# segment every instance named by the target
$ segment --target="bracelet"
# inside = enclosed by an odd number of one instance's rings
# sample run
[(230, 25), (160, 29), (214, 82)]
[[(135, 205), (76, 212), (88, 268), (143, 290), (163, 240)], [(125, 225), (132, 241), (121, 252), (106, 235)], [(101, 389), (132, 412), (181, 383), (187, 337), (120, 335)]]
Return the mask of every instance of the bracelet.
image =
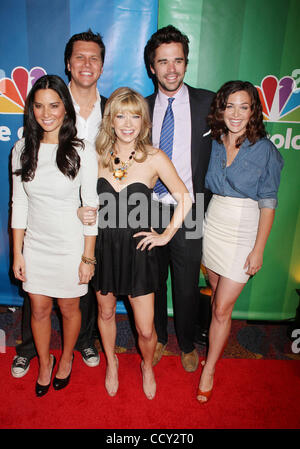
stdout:
[(83, 255), (82, 254), (81, 260), (83, 263), (88, 264), (96, 265), (97, 264), (96, 259), (96, 258), (91, 259), (91, 258), (86, 257)]

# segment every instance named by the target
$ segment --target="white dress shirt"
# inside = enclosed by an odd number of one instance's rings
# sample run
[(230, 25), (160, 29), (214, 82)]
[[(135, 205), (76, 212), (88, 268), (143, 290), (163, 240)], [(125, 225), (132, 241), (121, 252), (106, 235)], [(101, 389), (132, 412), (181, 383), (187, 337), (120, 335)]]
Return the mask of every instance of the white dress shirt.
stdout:
[(90, 114), (87, 119), (83, 118), (80, 114), (80, 106), (76, 102), (72, 94), (70, 87), (70, 82), (68, 86), (71, 95), (74, 107), (76, 114), (76, 119), (77, 137), (81, 139), (87, 140), (89, 142), (94, 145), (99, 132), (101, 120), (102, 120), (101, 107), (101, 97), (97, 88), (96, 93), (97, 99)]
[[(172, 106), (174, 117), (174, 135), (173, 144), (172, 161), (180, 177), (188, 189), (194, 202), (192, 179), (191, 158), (191, 118), (189, 96), (187, 87), (184, 84), (177, 93), (172, 96), (175, 100), (173, 101)], [(168, 96), (158, 90), (153, 113), (152, 134), (152, 140), (154, 148), (159, 148), (159, 143), (162, 124), (163, 120), (168, 104)], [(169, 193), (159, 199), (164, 203), (176, 204), (176, 200)], [(154, 199), (158, 199), (156, 194), (154, 193)]]

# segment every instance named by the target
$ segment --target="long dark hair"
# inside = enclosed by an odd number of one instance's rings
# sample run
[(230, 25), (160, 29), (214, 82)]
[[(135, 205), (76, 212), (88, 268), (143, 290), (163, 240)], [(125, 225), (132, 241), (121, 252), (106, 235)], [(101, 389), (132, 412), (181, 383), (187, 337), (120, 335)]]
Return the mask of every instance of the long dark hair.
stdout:
[(65, 83), (59, 76), (53, 75), (45, 75), (37, 80), (28, 95), (25, 106), (24, 125), (24, 130), (25, 144), (20, 158), (21, 168), (14, 173), (17, 175), (21, 175), (22, 181), (28, 182), (33, 180), (37, 166), (40, 143), (43, 138), (44, 132), (42, 128), (37, 122), (34, 115), (33, 108), (36, 91), (43, 89), (52, 89), (59, 95), (64, 105), (66, 113), (61, 127), (59, 131), (58, 141), (58, 147), (56, 157), (57, 168), (66, 176), (72, 179), (76, 177), (80, 167), (80, 157), (76, 151), (76, 147), (84, 147), (83, 141), (76, 137), (77, 132), (76, 127), (76, 116), (72, 100), (68, 89)]
[(211, 106), (211, 110), (208, 118), (208, 122), (211, 128), (211, 134), (212, 138), (217, 140), (220, 144), (222, 141), (221, 136), (227, 134), (228, 130), (224, 120), (224, 112), (226, 108), (229, 95), (233, 94), (240, 91), (246, 91), (250, 97), (251, 103), (251, 109), (252, 113), (246, 128), (246, 132), (236, 140), (236, 148), (240, 147), (244, 140), (247, 138), (252, 145), (261, 138), (266, 136), (266, 132), (263, 121), (262, 105), (260, 101), (258, 92), (254, 85), (247, 81), (242, 81), (238, 80), (236, 81), (231, 81), (224, 83), (217, 93)]

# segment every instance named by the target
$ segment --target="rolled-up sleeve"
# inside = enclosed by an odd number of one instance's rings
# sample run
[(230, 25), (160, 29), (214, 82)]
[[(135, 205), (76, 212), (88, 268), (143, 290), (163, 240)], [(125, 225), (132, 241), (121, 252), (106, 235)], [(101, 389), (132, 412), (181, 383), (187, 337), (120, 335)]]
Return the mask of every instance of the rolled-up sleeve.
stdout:
[(12, 184), (13, 188), (12, 199), (12, 208), (11, 227), (15, 229), (27, 229), (28, 205), (28, 197), (24, 189), (23, 183), (20, 176), (14, 175), (15, 171), (21, 167), (20, 160), (20, 156), (24, 146), (24, 139), (22, 139), (16, 143), (12, 151)]
[[(98, 160), (96, 152), (95, 147), (85, 141), (85, 146), (84, 150), (80, 151), (81, 164), (80, 171), (81, 194), (82, 206), (98, 207), (97, 183), (98, 177)], [(90, 226), (84, 225), (84, 235), (98, 235), (98, 215), (97, 213), (96, 224)]]
[(258, 190), (258, 204), (259, 208), (267, 208), (274, 209), (277, 207), (278, 201), (277, 197), (280, 181), (281, 170), (283, 169), (284, 161), (280, 153), (277, 149), (272, 143), (273, 142), (268, 141), (268, 150), (266, 166), (265, 165), (264, 171), (259, 181)]

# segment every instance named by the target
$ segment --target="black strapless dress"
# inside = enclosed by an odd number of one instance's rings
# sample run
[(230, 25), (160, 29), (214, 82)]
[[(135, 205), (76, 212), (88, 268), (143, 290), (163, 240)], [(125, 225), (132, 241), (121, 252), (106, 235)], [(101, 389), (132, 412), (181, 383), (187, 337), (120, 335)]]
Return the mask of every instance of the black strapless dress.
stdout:
[(142, 183), (135, 182), (117, 192), (106, 178), (99, 177), (97, 187), (100, 203), (98, 236), (96, 242), (95, 254), (97, 261), (95, 268), (95, 274), (92, 280), (92, 284), (96, 291), (101, 291), (104, 295), (110, 292), (116, 296), (121, 295), (130, 295), (134, 297), (151, 293), (158, 289), (159, 275), (157, 255), (157, 248), (142, 251), (136, 247), (140, 239), (132, 236), (137, 232), (150, 230), (151, 214), (152, 190)]

